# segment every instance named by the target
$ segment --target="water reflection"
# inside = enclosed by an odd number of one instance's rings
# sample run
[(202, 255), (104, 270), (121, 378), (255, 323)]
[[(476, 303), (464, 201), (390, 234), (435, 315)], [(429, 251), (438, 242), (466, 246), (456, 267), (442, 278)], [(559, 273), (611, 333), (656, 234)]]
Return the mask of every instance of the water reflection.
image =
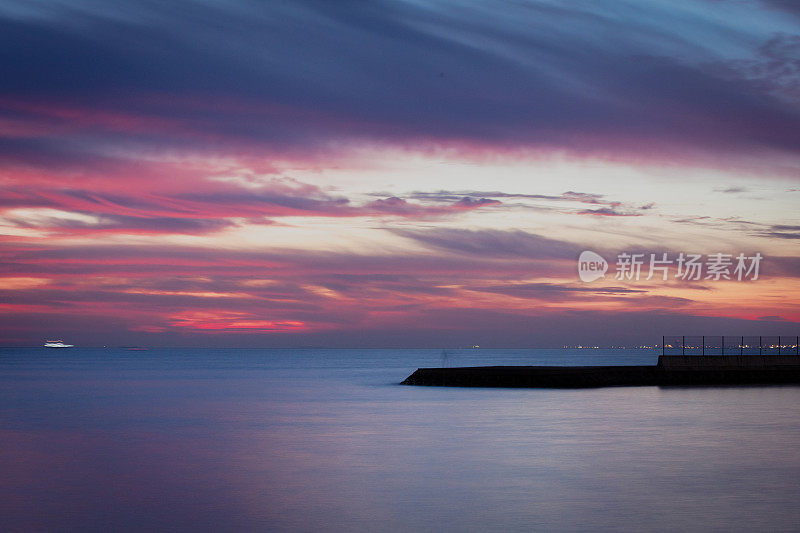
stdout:
[[(435, 364), (441, 351), (422, 352), (234, 352), (170, 352), (120, 357), (83, 352), (66, 361), (2, 353), (0, 368), (0, 518), (4, 530), (87, 529), (303, 530), (472, 531), (557, 530), (794, 529), (800, 521), (800, 453), (800, 387), (673, 389), (647, 387), (588, 390), (510, 390), (402, 387), (394, 385), (419, 365)], [(563, 361), (561, 352), (527, 354), (541, 362)]]

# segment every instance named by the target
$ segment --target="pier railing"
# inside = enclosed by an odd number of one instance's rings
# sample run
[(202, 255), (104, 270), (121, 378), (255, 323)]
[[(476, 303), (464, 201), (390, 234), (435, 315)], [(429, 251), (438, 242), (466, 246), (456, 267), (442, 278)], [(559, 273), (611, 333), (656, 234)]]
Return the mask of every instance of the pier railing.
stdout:
[(800, 336), (662, 336), (662, 355), (796, 355), (800, 355)]

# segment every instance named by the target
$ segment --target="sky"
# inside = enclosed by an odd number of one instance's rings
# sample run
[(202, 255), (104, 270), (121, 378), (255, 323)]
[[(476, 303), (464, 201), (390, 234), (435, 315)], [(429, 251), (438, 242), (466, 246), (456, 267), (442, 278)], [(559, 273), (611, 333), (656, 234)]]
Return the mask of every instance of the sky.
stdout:
[[(789, 0), (481, 1), (215, 1), (0, 1), (0, 346), (35, 346), (55, 337), (80, 346), (383, 347), (536, 347), (655, 344), (665, 335), (798, 335), (800, 325), (800, 8)], [(579, 278), (578, 257), (588, 249), (608, 261), (606, 276), (589, 282)], [(680, 255), (697, 254), (704, 269), (697, 280), (677, 275)], [(724, 279), (707, 268), (715, 253), (731, 257)], [(642, 254), (642, 276), (626, 275), (624, 255)], [(671, 262), (666, 273), (648, 277), (651, 257), (664, 259)], [(735, 270), (740, 253), (751, 271), (739, 280)]]

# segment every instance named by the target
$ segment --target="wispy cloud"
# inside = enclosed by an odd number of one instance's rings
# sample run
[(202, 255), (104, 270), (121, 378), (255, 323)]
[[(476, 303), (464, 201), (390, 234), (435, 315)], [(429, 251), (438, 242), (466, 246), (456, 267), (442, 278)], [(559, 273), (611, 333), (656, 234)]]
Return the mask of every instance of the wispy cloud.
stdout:
[(761, 235), (774, 238), (783, 239), (800, 239), (800, 225), (772, 225), (769, 229), (769, 231), (762, 232)]
[[(39, 4), (0, 8), (0, 43), (6, 49), (26, 49), (25, 57), (10, 57), (4, 64), (0, 89), (2, 116), (22, 140), (39, 143), (39, 158), (66, 147), (52, 139), (69, 139), (75, 149), (108, 147), (110, 141), (150, 146), (270, 146), (272, 150), (323, 149), (332, 141), (344, 139), (423, 144), (430, 141), (564, 149), (580, 154), (616, 154), (637, 157), (693, 156), (701, 152), (756, 153), (764, 148), (797, 153), (798, 115), (794, 105), (775, 93), (787, 91), (797, 22), (749, 3), (729, 4), (724, 12), (699, 1), (690, 15), (656, 2), (621, 3), (614, 14), (590, 4), (558, 8), (540, 2), (505, 3), (502, 9), (489, 9), (479, 2), (467, 2), (459, 10), (391, 1), (369, 8), (360, 4), (323, 2), (191, 4), (192, 17), (176, 16), (181, 6), (109, 1), (99, 10), (90, 2)], [(758, 59), (718, 58), (749, 43)], [(746, 31), (736, 22), (745, 16), (761, 21)], [(237, 28), (236, 39), (220, 28)], [(714, 27), (714, 39), (705, 38), (709, 27)], [(772, 80), (770, 85), (754, 83), (753, 79)], [(727, 69), (708, 68), (715, 63), (728, 65)]]
[[(558, 195), (532, 194), (514, 193), (495, 191), (471, 191), (467, 190), (453, 191), (440, 190), (432, 192), (417, 191), (407, 194), (409, 198), (440, 201), (471, 200), (469, 203), (496, 201), (497, 206), (501, 203), (498, 199), (518, 200), (523, 201), (533, 200), (538, 204), (554, 203), (563, 212), (569, 212), (582, 215), (615, 216), (641, 216), (643, 212), (656, 208), (655, 202), (651, 202), (641, 205), (629, 205), (607, 198), (605, 194), (570, 191), (566, 191)], [(570, 203), (587, 204), (599, 207), (589, 209), (574, 209), (570, 211), (565, 206)], [(525, 206), (529, 204), (508, 204), (509, 207)], [(472, 200), (474, 198), (480, 198), (480, 200)]]
[(398, 229), (390, 230), (396, 234), (414, 240), (427, 246), (477, 258), (513, 257), (535, 259), (573, 259), (578, 257), (582, 248), (576, 244), (521, 231), (481, 230), (468, 230), (441, 228), (426, 230), (410, 230)]
[(211, 182), (198, 176), (193, 186), (180, 191), (160, 190), (158, 183), (146, 183), (139, 187), (128, 186), (127, 194), (82, 189), (23, 186), (9, 187), (0, 194), (0, 212), (6, 224), (22, 228), (36, 228), (60, 234), (120, 233), (149, 234), (161, 233), (196, 234), (212, 233), (238, 225), (243, 220), (249, 224), (271, 224), (276, 217), (394, 217), (428, 219), (437, 218), (502, 204), (499, 200), (465, 196), (455, 199), (429, 201), (424, 204), (393, 196), (359, 204), (342, 195), (334, 195), (316, 186), (285, 178), (272, 178), (255, 186), (244, 188), (234, 183)]
[(588, 209), (579, 211), (578, 214), (585, 215), (601, 216), (616, 217), (620, 217), (641, 216), (641, 213), (638, 213), (620, 210), (615, 207), (602, 207), (604, 208), (592, 209)]

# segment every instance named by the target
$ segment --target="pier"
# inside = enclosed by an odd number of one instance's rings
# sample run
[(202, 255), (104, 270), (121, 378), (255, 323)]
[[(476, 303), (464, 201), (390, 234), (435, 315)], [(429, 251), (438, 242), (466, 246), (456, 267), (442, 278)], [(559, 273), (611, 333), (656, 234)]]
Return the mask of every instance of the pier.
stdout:
[(407, 385), (478, 387), (541, 388), (587, 388), (625, 386), (688, 386), (792, 384), (800, 384), (800, 355), (797, 337), (697, 337), (701, 343), (695, 342), (693, 337), (665, 338), (657, 365), (617, 366), (502, 366), (435, 368), (419, 368), (401, 383)]

